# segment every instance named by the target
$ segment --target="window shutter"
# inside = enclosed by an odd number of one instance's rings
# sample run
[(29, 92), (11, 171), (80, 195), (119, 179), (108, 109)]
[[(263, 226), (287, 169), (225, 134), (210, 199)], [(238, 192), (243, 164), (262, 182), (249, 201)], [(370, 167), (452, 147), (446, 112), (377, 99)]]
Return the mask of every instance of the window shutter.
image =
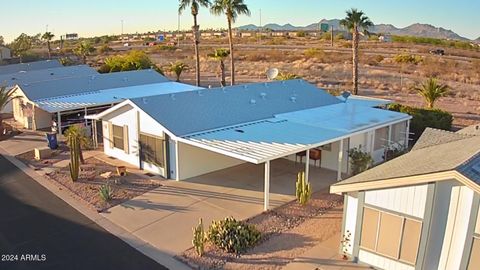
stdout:
[(111, 122), (108, 122), (108, 131), (109, 135), (108, 139), (109, 143), (109, 148), (113, 149), (114, 145), (113, 130), (113, 126)]
[(128, 127), (129, 126), (125, 125), (123, 127), (123, 136), (124, 150), (126, 154), (129, 154), (129, 144), (128, 131)]

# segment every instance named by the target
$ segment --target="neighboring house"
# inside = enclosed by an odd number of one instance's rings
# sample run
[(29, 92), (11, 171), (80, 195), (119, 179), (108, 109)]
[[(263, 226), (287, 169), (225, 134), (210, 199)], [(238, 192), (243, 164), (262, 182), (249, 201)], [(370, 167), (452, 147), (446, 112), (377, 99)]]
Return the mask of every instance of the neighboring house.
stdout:
[(344, 194), (345, 198), (342, 233), (350, 236), (350, 241), (345, 247), (347, 252), (354, 260), (371, 265), (379, 269), (480, 269), (480, 217), (478, 213), (480, 202), (480, 135), (480, 128), (477, 124), (455, 133), (427, 128), (410, 152), (406, 154), (331, 186), (331, 193)]
[(11, 59), (11, 51), (10, 49), (6, 47), (0, 46), (0, 64), (3, 60), (7, 60)]
[[(382, 162), (388, 143), (406, 144), (410, 115), (371, 107), (354, 101), (345, 102), (314, 86), (303, 80), (290, 80), (232, 86), (228, 87), (161, 95), (127, 100), (101, 113), (86, 118), (102, 121), (104, 150), (107, 155), (114, 157), (169, 179), (182, 180), (248, 162), (265, 165), (265, 210), (269, 207), (268, 200), (270, 177), (270, 161), (280, 158), (296, 159), (296, 153), (306, 152), (306, 164), (310, 164), (308, 151), (315, 148), (321, 149), (320, 167), (336, 171), (338, 179), (349, 171), (348, 160), (348, 150), (355, 147), (360, 147), (374, 156), (377, 162)], [(306, 166), (306, 177), (308, 181), (308, 166)]]
[(128, 98), (140, 97), (159, 94), (165, 92), (191, 90), (198, 88), (189, 85), (174, 83), (153, 70), (133, 71), (91, 75), (56, 79), (32, 83), (20, 83), (15, 86), (16, 95), (21, 97), (13, 101), (14, 119), (28, 129), (38, 130), (51, 128), (52, 120), (56, 121), (60, 132), (70, 125), (78, 123), (89, 123), (84, 119), (84, 115), (97, 113), (118, 103)]
[(76, 33), (68, 33), (65, 35), (65, 39), (68, 40), (78, 40), (79, 38), (78, 34)]
[[(0, 86), (7, 86), (7, 89), (13, 88), (17, 84), (28, 84), (41, 81), (52, 80), (69, 77), (90, 75), (99, 74), (96, 70), (85, 65), (64, 67), (63, 65), (57, 66), (58, 62), (54, 61), (48, 62), (40, 61), (42, 62), (34, 62), (26, 64), (18, 64), (14, 65), (0, 66)], [(10, 102), (0, 111), (3, 113), (12, 113), (13, 109), (12, 102)]]
[(14, 64), (0, 66), (0, 75), (16, 73), (24, 71), (29, 71), (45, 69), (51, 68), (62, 67), (64, 66), (57, 60), (45, 60), (43, 61), (39, 61), (26, 63)]

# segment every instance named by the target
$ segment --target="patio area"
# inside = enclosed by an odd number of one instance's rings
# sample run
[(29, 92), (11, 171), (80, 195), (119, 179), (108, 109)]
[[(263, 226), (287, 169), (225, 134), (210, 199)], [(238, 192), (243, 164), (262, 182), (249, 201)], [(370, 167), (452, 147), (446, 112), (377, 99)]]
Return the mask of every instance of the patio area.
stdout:
[[(161, 250), (173, 256), (183, 251), (191, 246), (191, 228), (198, 223), (198, 218), (202, 218), (207, 226), (213, 219), (222, 219), (228, 216), (232, 216), (238, 219), (244, 219), (262, 212), (264, 204), (264, 164), (257, 165), (246, 163), (240, 165), (182, 181), (176, 181), (166, 180), (161, 182), (162, 186), (158, 188), (112, 208), (106, 213), (101, 213), (108, 219)], [(295, 188), (296, 174), (305, 168), (305, 164), (293, 162), (285, 159), (278, 159), (271, 162), (270, 201), (270, 207), (273, 208), (295, 199)], [(314, 191), (322, 190), (336, 182), (337, 172), (310, 166), (310, 180)]]

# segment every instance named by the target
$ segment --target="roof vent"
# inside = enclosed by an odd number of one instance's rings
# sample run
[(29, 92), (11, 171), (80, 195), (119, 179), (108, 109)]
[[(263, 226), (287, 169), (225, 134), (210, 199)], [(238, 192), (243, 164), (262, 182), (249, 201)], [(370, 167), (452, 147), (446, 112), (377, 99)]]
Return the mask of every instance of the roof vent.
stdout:
[(147, 98), (146, 97), (142, 98), (142, 100), (143, 104), (147, 104), (148, 102)]
[(203, 96), (203, 94), (201, 90), (198, 90), (197, 92), (199, 96)]
[(55, 74), (52, 72), (49, 74), (53, 76)]
[(291, 96), (290, 98), (290, 102), (291, 101), (295, 103), (297, 99), (295, 96)]
[(171, 94), (170, 96), (172, 100), (175, 100), (175, 94)]
[(243, 88), (246, 89), (247, 89), (247, 85), (243, 85)]
[(263, 93), (260, 93), (261, 98), (265, 100), (267, 95), (265, 92), (261, 92)]
[(268, 83), (266, 82), (265, 81), (264, 85), (267, 89), (268, 87)]
[(93, 75), (89, 78), (92, 80), (94, 80), (96, 78), (95, 75)]
[(245, 131), (240, 129), (236, 129), (233, 131), (240, 133), (244, 133)]
[(226, 88), (222, 86), (221, 88), (223, 93), (226, 93)]
[(250, 104), (254, 105), (255, 103), (256, 105), (256, 100), (255, 99), (251, 99), (250, 102)]
[(16, 80), (16, 78), (14, 77), (12, 77), (11, 80)]
[(126, 78), (125, 76), (123, 79), (124, 82), (127, 82), (128, 80), (127, 76)]

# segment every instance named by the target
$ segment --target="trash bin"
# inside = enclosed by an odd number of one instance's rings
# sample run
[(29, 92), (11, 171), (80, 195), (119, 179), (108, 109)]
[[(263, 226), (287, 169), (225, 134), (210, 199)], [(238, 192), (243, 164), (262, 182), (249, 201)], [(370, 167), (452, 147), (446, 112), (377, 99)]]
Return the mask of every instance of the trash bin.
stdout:
[(46, 133), (48, 143), (48, 147), (53, 150), (58, 148), (57, 135), (56, 133)]

